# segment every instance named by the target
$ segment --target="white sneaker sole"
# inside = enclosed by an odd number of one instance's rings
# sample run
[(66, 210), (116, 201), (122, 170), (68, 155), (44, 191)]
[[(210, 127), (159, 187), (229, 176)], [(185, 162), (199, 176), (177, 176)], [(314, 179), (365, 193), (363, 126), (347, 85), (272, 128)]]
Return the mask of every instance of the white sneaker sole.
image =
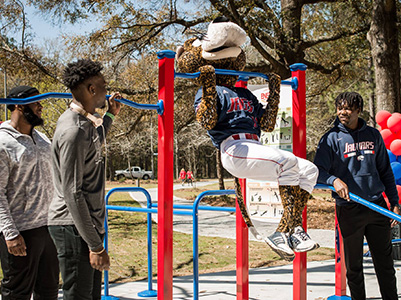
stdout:
[(293, 261), (295, 257), (295, 253), (290, 253), (282, 250), (278, 248), (277, 247), (272, 241), (267, 238), (266, 237), (265, 241), (275, 253), (276, 253), (282, 258), (287, 261), (291, 262)]
[(298, 248), (294, 248), (292, 249), (296, 252), (306, 252), (317, 249), (321, 246), (317, 243), (314, 243), (314, 244), (308, 247), (299, 248), (297, 247)]

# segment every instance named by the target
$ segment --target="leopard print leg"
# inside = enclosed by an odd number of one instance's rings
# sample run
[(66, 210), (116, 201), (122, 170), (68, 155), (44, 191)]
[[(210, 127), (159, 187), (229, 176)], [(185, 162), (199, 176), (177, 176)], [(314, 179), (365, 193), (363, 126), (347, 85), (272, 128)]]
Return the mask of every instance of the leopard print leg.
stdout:
[(278, 110), (279, 103), (280, 99), (280, 93), (281, 79), (279, 75), (272, 73), (268, 74), (269, 80), (269, 96), (267, 101), (267, 105), (264, 113), (261, 118), (260, 123), (261, 129), (267, 132), (272, 132), (275, 126)]
[(302, 189), (301, 188), (300, 197), (295, 198), (294, 209), (294, 213), (293, 211), (294, 217), (294, 225), (293, 223), (294, 228), (298, 226), (302, 226), (302, 214), (305, 207), (308, 201), (311, 197), (311, 195), (306, 191)]
[(240, 184), (239, 183), (239, 179), (237, 178), (235, 178), (234, 182), (238, 206), (239, 206), (242, 216), (248, 228), (252, 227), (254, 226), (252, 222), (248, 213), (248, 211), (244, 202)]
[(279, 190), (282, 203), (284, 210), (284, 212), (276, 231), (287, 233), (294, 228), (294, 205), (298, 198), (300, 198), (301, 189), (297, 186), (279, 186)]

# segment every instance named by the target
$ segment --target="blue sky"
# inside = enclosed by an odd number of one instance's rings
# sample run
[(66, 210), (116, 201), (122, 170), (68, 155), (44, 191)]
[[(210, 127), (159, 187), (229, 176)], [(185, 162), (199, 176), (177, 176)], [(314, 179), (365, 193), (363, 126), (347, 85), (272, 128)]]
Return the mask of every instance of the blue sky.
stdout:
[(26, 7), (26, 11), (27, 17), (32, 28), (32, 31), (35, 35), (34, 43), (42, 46), (45, 40), (58, 38), (65, 34), (82, 34), (87, 33), (91, 31), (100, 26), (100, 24), (96, 21), (89, 22), (87, 21), (79, 23), (73, 25), (69, 24), (54, 25), (50, 19), (46, 19), (37, 12), (38, 11), (31, 7)]

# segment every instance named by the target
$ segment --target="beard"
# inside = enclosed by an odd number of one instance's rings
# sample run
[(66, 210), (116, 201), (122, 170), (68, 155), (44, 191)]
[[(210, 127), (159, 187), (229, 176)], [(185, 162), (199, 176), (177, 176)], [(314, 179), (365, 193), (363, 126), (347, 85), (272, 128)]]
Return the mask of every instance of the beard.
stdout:
[(36, 126), (43, 125), (44, 121), (44, 120), (36, 115), (30, 107), (26, 106), (24, 106), (23, 110), (23, 114), (27, 122), (34, 127)]

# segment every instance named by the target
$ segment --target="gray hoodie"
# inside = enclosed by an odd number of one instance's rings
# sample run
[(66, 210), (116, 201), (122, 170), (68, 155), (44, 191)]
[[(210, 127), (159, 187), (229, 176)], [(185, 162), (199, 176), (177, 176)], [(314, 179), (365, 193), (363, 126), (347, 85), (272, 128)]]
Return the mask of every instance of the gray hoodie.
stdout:
[(41, 227), (47, 225), (48, 208), (53, 196), (52, 168), (51, 163), (50, 141), (45, 135), (34, 129), (31, 136), (21, 133), (11, 126), (9, 120), (0, 125), (0, 230), (4, 235), (6, 240), (10, 240), (18, 236), (20, 231), (24, 231)]

